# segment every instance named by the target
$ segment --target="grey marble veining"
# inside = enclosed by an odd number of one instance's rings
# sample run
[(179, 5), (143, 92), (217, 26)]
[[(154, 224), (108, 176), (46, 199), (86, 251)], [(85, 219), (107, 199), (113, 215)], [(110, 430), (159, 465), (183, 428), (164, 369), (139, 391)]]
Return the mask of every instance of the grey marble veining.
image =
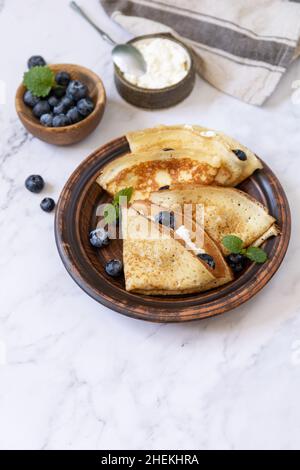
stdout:
[[(59, 16), (52, 0), (12, 0), (0, 1), (0, 79), (5, 82), (7, 90), (6, 105), (0, 105), (0, 431), (0, 449), (144, 449), (192, 449), (299, 448), (300, 391), (300, 178), (300, 105), (292, 102), (292, 83), (300, 77), (299, 62), (294, 64), (283, 79), (276, 92), (262, 108), (252, 107), (224, 95), (199, 79), (191, 96), (175, 108), (157, 112), (147, 112), (130, 106), (119, 97), (113, 82), (109, 47), (68, 6), (68, 0), (60, 0)], [(33, 195), (24, 189), (24, 180), (31, 173), (41, 173), (47, 182), (44, 194), (57, 198), (69, 175), (90, 152), (107, 141), (133, 129), (151, 126), (160, 123), (198, 123), (227, 132), (250, 147), (269, 164), (282, 181), (292, 208), (293, 231), (290, 249), (280, 270), (266, 288), (247, 304), (219, 318), (183, 325), (160, 325), (144, 323), (121, 316), (94, 302), (75, 285), (63, 267), (56, 250), (53, 232), (53, 215), (42, 213), (39, 207), (41, 195)], [(18, 120), (14, 108), (15, 91), (22, 78), (28, 56), (41, 53), (50, 62), (74, 62), (91, 68), (103, 78), (109, 102), (100, 127), (86, 141), (69, 148), (52, 147), (28, 135)], [(106, 18), (97, 0), (81, 0), (81, 4), (98, 20), (101, 26), (121, 41), (129, 36)]]

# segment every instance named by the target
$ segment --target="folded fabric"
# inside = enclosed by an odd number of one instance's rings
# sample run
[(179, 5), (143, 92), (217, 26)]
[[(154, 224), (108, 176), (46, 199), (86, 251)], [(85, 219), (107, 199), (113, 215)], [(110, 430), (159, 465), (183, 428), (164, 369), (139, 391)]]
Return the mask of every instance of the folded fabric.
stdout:
[(119, 24), (136, 36), (160, 32), (169, 32), (185, 41), (195, 52), (195, 61), (199, 74), (218, 89), (250, 104), (261, 105), (272, 93), (289, 65), (300, 53), (299, 41), (300, 33), (300, 3), (281, 0), (224, 0), (220, 1), (204, 0), (100, 0), (106, 11)]

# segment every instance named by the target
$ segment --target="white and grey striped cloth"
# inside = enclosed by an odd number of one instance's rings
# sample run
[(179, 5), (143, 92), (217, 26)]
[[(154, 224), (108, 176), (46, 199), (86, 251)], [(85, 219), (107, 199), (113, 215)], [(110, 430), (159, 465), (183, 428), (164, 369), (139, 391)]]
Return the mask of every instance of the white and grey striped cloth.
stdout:
[(299, 39), (300, 35), (300, 1), (272, 0), (100, 0), (106, 11), (116, 21), (134, 35), (140, 35), (166, 31), (178, 36), (193, 48), (196, 54), (198, 72), (209, 82), (220, 90), (253, 105), (260, 105), (271, 95), (290, 63), (300, 55)]

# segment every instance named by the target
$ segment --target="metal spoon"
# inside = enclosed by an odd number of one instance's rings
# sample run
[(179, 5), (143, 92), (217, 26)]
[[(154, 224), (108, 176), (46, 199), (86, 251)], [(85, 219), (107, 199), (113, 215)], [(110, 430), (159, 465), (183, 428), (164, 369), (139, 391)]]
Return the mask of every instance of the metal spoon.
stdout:
[(129, 44), (118, 44), (106, 33), (97, 26), (87, 15), (75, 1), (71, 1), (70, 6), (86, 20), (90, 25), (94, 27), (104, 40), (114, 47), (112, 51), (112, 55), (114, 63), (120, 68), (122, 72), (129, 73), (140, 76), (146, 73), (147, 67), (146, 63), (143, 56), (137, 48)]

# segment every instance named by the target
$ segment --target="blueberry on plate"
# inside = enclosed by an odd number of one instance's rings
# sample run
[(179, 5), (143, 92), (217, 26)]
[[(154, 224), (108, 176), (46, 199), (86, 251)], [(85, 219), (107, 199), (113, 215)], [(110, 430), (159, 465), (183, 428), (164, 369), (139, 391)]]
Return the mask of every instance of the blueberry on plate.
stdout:
[(239, 273), (244, 269), (245, 265), (246, 257), (240, 254), (230, 254), (227, 258), (228, 263), (230, 267), (235, 273)]
[(93, 101), (89, 98), (84, 98), (80, 100), (79, 100), (77, 104), (77, 107), (80, 114), (85, 117), (92, 113), (92, 112), (94, 109), (94, 105)]
[(109, 232), (104, 229), (105, 228), (100, 227), (92, 231), (89, 236), (90, 242), (93, 247), (100, 248), (108, 245), (110, 240), (109, 237)]
[(30, 57), (27, 64), (29, 69), (30, 69), (37, 66), (45, 66), (46, 64), (46, 62), (42, 56), (36, 55), (31, 57)]
[(162, 211), (155, 215), (155, 222), (156, 222), (167, 227), (174, 229), (175, 225), (175, 215), (173, 211)]
[(41, 209), (46, 212), (50, 212), (54, 209), (55, 205), (55, 201), (51, 198), (49, 197), (47, 197), (43, 199), (40, 204)]
[(76, 101), (78, 101), (83, 98), (87, 97), (88, 90), (87, 86), (82, 82), (78, 80), (74, 80), (69, 83), (66, 93), (67, 95), (68, 96)]
[(247, 156), (245, 152), (239, 149), (235, 149), (231, 151), (237, 156), (239, 160), (244, 161), (248, 160), (247, 159)]
[(40, 122), (43, 126), (48, 127), (52, 127), (53, 125), (53, 115), (50, 113), (46, 113), (48, 114), (43, 114), (40, 118)]
[(59, 100), (56, 96), (52, 95), (54, 96), (50, 96), (48, 100), (48, 103), (52, 109), (53, 108), (55, 107), (59, 104)]
[(25, 187), (31, 192), (36, 193), (40, 193), (43, 189), (45, 184), (43, 178), (39, 175), (30, 175), (25, 181)]
[(72, 107), (72, 108), (68, 110), (67, 114), (66, 114), (71, 123), (74, 124), (78, 122), (82, 119), (82, 115), (79, 112), (77, 108), (78, 107)]
[(210, 268), (215, 269), (216, 263), (215, 265), (215, 261), (213, 257), (205, 253), (201, 253), (197, 255), (197, 257), (207, 263)]
[(27, 90), (24, 94), (23, 99), (24, 103), (28, 106), (32, 108), (40, 101), (40, 98), (34, 95), (33, 95), (31, 91)]
[(33, 109), (33, 113), (35, 117), (40, 118), (43, 114), (47, 114), (50, 113), (51, 109), (49, 104), (48, 101), (44, 100), (40, 100), (34, 107)]
[(58, 86), (52, 89), (52, 95), (59, 99), (66, 95), (66, 87), (60, 86)]
[(122, 274), (123, 270), (123, 265), (121, 261), (119, 260), (113, 259), (106, 263), (105, 268), (106, 273), (110, 276), (113, 277), (118, 277)]
[(56, 83), (61, 86), (68, 86), (69, 83), (71, 79), (71, 77), (69, 73), (64, 71), (61, 71), (56, 74), (55, 79)]
[(68, 118), (65, 114), (60, 114), (55, 116), (54, 115), (53, 122), (53, 127), (64, 127), (70, 125), (70, 122)]

